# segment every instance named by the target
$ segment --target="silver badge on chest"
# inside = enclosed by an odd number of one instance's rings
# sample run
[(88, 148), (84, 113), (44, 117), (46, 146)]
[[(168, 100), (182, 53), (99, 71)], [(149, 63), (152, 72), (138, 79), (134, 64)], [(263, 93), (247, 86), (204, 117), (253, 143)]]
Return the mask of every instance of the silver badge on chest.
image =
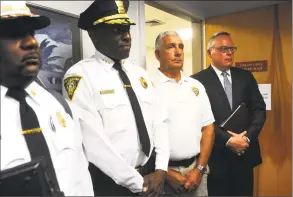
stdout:
[(52, 131), (56, 132), (56, 129), (54, 124), (53, 121), (52, 117), (50, 117), (50, 123), (52, 130)]

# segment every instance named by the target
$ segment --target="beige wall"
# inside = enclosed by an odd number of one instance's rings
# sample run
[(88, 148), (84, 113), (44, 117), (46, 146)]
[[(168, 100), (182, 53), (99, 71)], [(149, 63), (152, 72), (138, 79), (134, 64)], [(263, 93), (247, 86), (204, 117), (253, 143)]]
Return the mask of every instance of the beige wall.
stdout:
[[(185, 61), (183, 70), (185, 74), (189, 76), (193, 73), (193, 52), (194, 52), (192, 47), (193, 43), (193, 38), (189, 38), (186, 33), (182, 33), (183, 28), (185, 30), (189, 29), (192, 30), (192, 28), (197, 30), (199, 28), (194, 28), (191, 22), (185, 19), (183, 19), (170, 13), (146, 4), (145, 7), (145, 21), (155, 20), (159, 20), (163, 24), (155, 26), (146, 25), (145, 28), (146, 34), (145, 32), (146, 50), (146, 68), (149, 73), (154, 73), (159, 66), (159, 62), (156, 59), (154, 52), (155, 44), (155, 40), (157, 36), (161, 33), (165, 31), (177, 31), (183, 40), (184, 45), (185, 45), (184, 49), (185, 55)], [(200, 45), (201, 41), (196, 40)]]

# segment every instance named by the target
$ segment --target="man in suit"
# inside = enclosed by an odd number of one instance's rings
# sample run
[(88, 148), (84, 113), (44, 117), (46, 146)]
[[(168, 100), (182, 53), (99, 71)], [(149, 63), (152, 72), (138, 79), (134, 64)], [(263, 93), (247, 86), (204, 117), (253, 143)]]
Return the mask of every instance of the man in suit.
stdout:
[[(215, 120), (215, 142), (212, 153), (209, 160), (210, 174), (208, 178), (208, 190), (210, 196), (243, 196), (253, 196), (253, 168), (262, 163), (258, 138), (260, 132), (265, 122), (266, 117), (265, 104), (263, 98), (260, 94), (256, 80), (250, 72), (232, 66), (236, 49), (229, 33), (225, 32), (218, 32), (209, 39), (208, 46), (208, 55), (211, 59), (211, 65), (206, 69), (198, 73), (191, 76), (201, 82), (204, 86), (207, 92), (211, 105)], [(243, 101), (246, 105), (249, 112), (249, 120), (245, 129), (242, 133), (234, 131), (228, 131), (221, 129), (218, 125), (228, 117)]]

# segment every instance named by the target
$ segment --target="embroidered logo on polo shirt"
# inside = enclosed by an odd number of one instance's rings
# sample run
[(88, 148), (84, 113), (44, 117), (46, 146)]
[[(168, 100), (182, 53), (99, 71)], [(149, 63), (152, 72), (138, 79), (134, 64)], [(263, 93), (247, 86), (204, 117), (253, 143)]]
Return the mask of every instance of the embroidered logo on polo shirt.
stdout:
[(198, 96), (199, 94), (199, 90), (197, 89), (199, 88), (193, 87), (191, 88), (195, 95)]

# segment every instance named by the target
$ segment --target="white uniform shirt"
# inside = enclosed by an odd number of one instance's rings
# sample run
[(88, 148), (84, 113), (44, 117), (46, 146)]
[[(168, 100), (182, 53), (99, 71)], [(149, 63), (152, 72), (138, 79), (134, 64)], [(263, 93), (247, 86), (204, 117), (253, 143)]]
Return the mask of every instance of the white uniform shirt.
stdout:
[[(122, 82), (119, 77), (118, 71), (113, 68), (114, 62), (96, 50), (95, 56), (79, 62), (70, 68), (64, 76), (63, 94), (73, 102), (76, 106), (76, 113), (79, 117), (82, 130), (85, 149), (88, 160), (110, 177), (118, 184), (127, 188), (134, 192), (142, 192), (143, 178), (134, 168), (143, 165), (149, 160), (142, 151), (134, 116), (128, 96)], [(168, 120), (166, 114), (159, 108), (155, 106), (153, 95), (153, 87), (146, 72), (141, 67), (125, 62), (122, 66), (128, 77), (139, 101), (150, 139), (152, 149), (155, 143), (157, 155), (156, 169), (160, 169), (167, 170), (169, 156), (168, 133)], [(69, 77), (76, 77), (81, 77), (74, 93), (68, 96), (68, 92), (64, 88)], [(71, 78), (73, 83), (77, 84), (75, 78)], [(143, 86), (143, 80), (147, 85), (146, 89)]]
[(200, 82), (189, 77), (184, 76), (181, 71), (181, 79), (178, 83), (173, 79), (167, 77), (158, 69), (153, 76), (153, 81), (156, 88), (156, 95), (159, 102), (168, 109), (170, 121), (169, 131), (170, 137), (170, 146), (171, 150), (170, 155), (170, 160), (178, 161), (191, 158), (199, 153), (200, 153), (200, 142), (202, 134), (201, 129), (203, 127), (213, 123), (214, 119), (211, 109), (210, 103), (204, 87)]
[[(88, 169), (88, 163), (83, 152), (82, 143), (82, 138), (80, 128), (65, 111), (62, 105), (47, 91), (36, 83), (32, 82), (25, 90), (30, 95), (25, 97), (28, 104), (35, 112), (38, 118), (40, 126), (48, 146), (60, 188), (66, 196), (93, 196), (93, 189), (90, 175)], [(11, 97), (6, 96), (8, 89), (1, 85), (1, 170), (3, 170), (14, 167), (32, 160), (24, 137), (22, 131), (19, 109), (19, 102)], [(61, 126), (55, 112), (60, 112), (66, 122), (66, 127)], [(51, 126), (54, 125), (55, 129)]]

